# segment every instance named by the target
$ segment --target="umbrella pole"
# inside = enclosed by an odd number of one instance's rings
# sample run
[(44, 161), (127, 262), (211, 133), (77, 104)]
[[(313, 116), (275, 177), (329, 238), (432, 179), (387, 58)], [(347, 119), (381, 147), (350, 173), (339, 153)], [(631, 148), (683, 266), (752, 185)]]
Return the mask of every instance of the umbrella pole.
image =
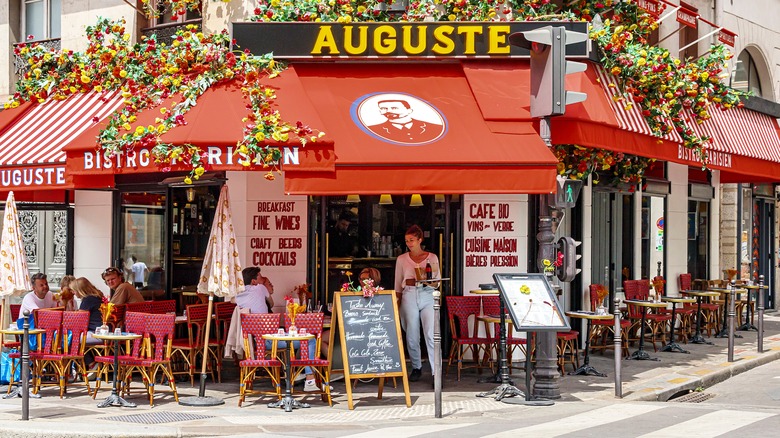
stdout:
[[(9, 314), (9, 320), (10, 318), (10, 309), (8, 308), (7, 301), (8, 301), (6, 296), (3, 296), (0, 302), (0, 307), (2, 310), (0, 313), (0, 328), (6, 328), (6, 314)], [(4, 347), (5, 335), (0, 335), (0, 352)]]
[(215, 397), (206, 397), (205, 395), (207, 363), (209, 359), (208, 350), (213, 307), (213, 293), (209, 293), (209, 298), (206, 323), (204, 337), (204, 343), (200, 381), (199, 394), (197, 397), (189, 397), (180, 399), (179, 404), (186, 406), (213, 406), (225, 404), (223, 400)]

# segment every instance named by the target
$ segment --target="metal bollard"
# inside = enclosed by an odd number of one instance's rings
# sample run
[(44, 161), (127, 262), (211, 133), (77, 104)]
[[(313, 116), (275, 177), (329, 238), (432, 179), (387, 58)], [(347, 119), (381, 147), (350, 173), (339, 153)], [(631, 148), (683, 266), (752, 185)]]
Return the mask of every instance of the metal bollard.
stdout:
[(442, 362), (441, 339), (440, 319), (441, 297), (441, 291), (435, 290), (433, 294), (434, 300), (434, 332), (433, 336), (434, 348), (434, 367), (435, 371), (434, 384), (435, 418), (442, 418)]
[(23, 313), (23, 332), (21, 350), (21, 371), (22, 393), (22, 420), (27, 421), (29, 418), (29, 339), (29, 330), (30, 326), (29, 322), (30, 312), (26, 309)]
[(622, 351), (622, 340), (621, 317), (619, 307), (620, 300), (616, 297), (614, 300), (614, 347), (615, 379), (615, 396), (618, 398), (622, 398), (622, 378), (621, 373)]
[(757, 303), (758, 327), (757, 335), (758, 353), (764, 353), (763, 344), (764, 326), (763, 321), (765, 301), (764, 275), (759, 275), (759, 287), (757, 295)]
[(734, 340), (735, 318), (735, 282), (733, 279), (728, 286), (729, 291), (728, 292), (727, 297), (729, 301), (728, 312), (728, 362), (734, 362)]

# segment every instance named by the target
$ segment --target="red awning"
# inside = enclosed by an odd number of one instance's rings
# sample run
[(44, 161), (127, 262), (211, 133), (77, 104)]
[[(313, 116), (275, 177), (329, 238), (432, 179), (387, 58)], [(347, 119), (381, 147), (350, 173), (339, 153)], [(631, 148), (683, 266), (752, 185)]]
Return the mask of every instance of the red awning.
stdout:
[[(394, 193), (398, 194), (473, 193), (549, 193), (555, 190), (556, 159), (535, 132), (531, 122), (517, 123), (511, 134), (491, 132), (481, 113), (461, 64), (351, 64), (311, 63), (293, 65), (310, 103), (318, 110), (328, 135), (335, 140), (336, 163), (335, 171), (304, 175), (294, 172), (285, 172), (285, 189), (288, 193), (326, 195)], [(382, 116), (381, 107), (390, 115), (401, 115), (401, 119)]]
[[(605, 149), (698, 167), (702, 165), (695, 153), (684, 147), (678, 134), (673, 132), (661, 138), (653, 135), (638, 106), (634, 104), (627, 109), (616, 87), (616, 79), (596, 64), (588, 64), (588, 70), (582, 73), (567, 75), (566, 80), (567, 89), (584, 92), (589, 96), (585, 102), (567, 106), (565, 116), (551, 118), (552, 144), (575, 144)], [(745, 109), (732, 108), (726, 111), (713, 109), (711, 119), (701, 124), (691, 123), (697, 133), (714, 138), (707, 148), (710, 163), (707, 167), (721, 171), (721, 182), (738, 182), (780, 181), (780, 140), (777, 129), (777, 122), (770, 117)], [(529, 89), (530, 73), (527, 61), (503, 61), (494, 63), (480, 62), (464, 63), (464, 69), (485, 118), (494, 132), (514, 132), (517, 122), (529, 120)]]
[[(192, 144), (203, 148), (206, 155), (207, 170), (257, 170), (262, 168), (258, 166), (243, 166), (241, 157), (236, 154), (236, 144), (244, 137), (245, 117), (249, 114), (248, 103), (236, 81), (210, 88), (198, 100), (198, 104), (185, 114), (186, 125), (177, 126), (161, 136), (161, 142), (179, 145)], [(143, 172), (157, 172), (161, 170), (150, 155), (150, 148), (139, 146), (132, 151), (107, 159), (99, 151), (97, 140), (100, 130), (107, 126), (105, 121), (83, 133), (65, 148), (68, 156), (67, 173), (73, 176), (79, 187), (100, 187), (89, 182), (97, 180), (93, 176)], [(299, 139), (292, 135), (289, 142), (268, 144), (282, 148), (284, 170), (293, 170), (304, 174), (315, 171), (333, 171), (333, 142), (326, 137), (313, 142), (309, 141), (303, 148)], [(276, 78), (267, 80), (267, 85), (277, 90), (276, 106), (282, 118), (293, 123), (300, 121), (312, 128), (321, 130), (322, 123), (310, 105), (305, 104), (305, 97), (294, 73), (284, 72)], [(139, 113), (132, 128), (154, 124), (156, 118), (161, 117), (160, 108), (164, 107), (170, 109), (180, 98), (176, 96), (165, 101), (158, 107), (145, 110)], [(163, 168), (170, 171), (189, 170), (189, 165), (179, 164)]]
[[(0, 136), (0, 191), (21, 191), (62, 190), (72, 188), (72, 184), (65, 175), (65, 155), (63, 147), (102, 118), (114, 111), (122, 100), (118, 94), (87, 93), (75, 95), (64, 100), (49, 100), (41, 104), (25, 105), (13, 110), (18, 115), (7, 123)], [(56, 194), (55, 199), (64, 199), (61, 194)], [(38, 196), (30, 199), (42, 199)]]

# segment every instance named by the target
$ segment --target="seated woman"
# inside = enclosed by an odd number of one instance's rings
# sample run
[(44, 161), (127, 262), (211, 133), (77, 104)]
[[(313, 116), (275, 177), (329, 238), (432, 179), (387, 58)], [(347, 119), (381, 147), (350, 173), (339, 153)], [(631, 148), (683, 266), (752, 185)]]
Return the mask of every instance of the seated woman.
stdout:
[[(102, 325), (102, 314), (100, 308), (104, 301), (104, 294), (92, 284), (87, 278), (81, 277), (71, 282), (70, 287), (76, 296), (82, 300), (78, 310), (84, 310), (90, 313), (86, 343), (88, 345), (100, 344), (104, 342), (92, 336), (97, 328)], [(94, 360), (91, 354), (89, 357), (85, 356), (85, 362), (88, 367)]]

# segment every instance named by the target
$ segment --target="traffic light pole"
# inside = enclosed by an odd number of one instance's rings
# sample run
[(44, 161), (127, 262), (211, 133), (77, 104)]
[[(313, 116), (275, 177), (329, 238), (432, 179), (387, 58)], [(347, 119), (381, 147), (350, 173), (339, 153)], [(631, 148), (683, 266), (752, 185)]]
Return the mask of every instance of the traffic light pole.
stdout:
[[(559, 375), (557, 367), (557, 342), (556, 331), (541, 331), (536, 333), (537, 344), (536, 355), (536, 366), (534, 372), (535, 383), (533, 387), (533, 396), (548, 399), (557, 399), (561, 398)], [(537, 237), (538, 246), (537, 265), (538, 272), (544, 272), (543, 260), (555, 260), (555, 251), (554, 246), (555, 236), (552, 230), (552, 219), (547, 195), (538, 195), (538, 211), (539, 217)], [(551, 147), (551, 137), (549, 117), (540, 118), (540, 137), (548, 147)]]

